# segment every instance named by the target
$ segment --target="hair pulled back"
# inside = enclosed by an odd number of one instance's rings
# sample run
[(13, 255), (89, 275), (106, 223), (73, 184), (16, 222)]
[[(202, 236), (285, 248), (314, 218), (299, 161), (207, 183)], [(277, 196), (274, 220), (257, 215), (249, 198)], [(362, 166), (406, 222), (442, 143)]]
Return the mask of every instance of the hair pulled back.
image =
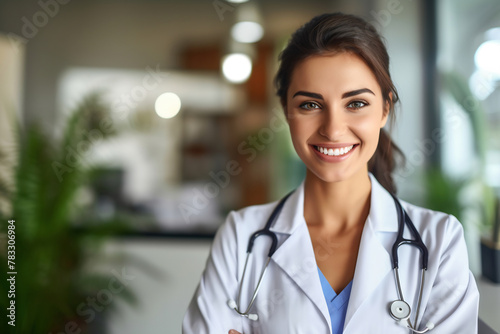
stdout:
[[(374, 74), (381, 89), (383, 99), (389, 106), (391, 122), (394, 118), (394, 106), (399, 100), (399, 96), (390, 76), (389, 67), (389, 57), (385, 46), (380, 36), (374, 27), (363, 19), (353, 15), (337, 13), (323, 14), (315, 17), (300, 28), (293, 34), (286, 47), (279, 56), (280, 66), (275, 78), (275, 84), (282, 106), (286, 110), (287, 93), (293, 71), (300, 62), (310, 56), (317, 55), (326, 55), (347, 52), (355, 55), (365, 62)], [(404, 160), (402, 152), (392, 141), (389, 135), (385, 130), (381, 129), (378, 145), (375, 153), (368, 163), (368, 169), (389, 192), (396, 193), (396, 188), (392, 176), (396, 163), (395, 155), (399, 155)]]

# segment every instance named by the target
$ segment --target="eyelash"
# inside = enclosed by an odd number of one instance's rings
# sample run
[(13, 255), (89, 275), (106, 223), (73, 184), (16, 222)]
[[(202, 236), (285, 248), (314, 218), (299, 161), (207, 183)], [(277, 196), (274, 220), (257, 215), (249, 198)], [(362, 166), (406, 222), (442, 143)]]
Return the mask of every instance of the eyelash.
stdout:
[[(365, 107), (369, 105), (366, 101), (359, 100), (356, 100), (352, 101), (347, 104), (347, 108), (353, 110), (358, 110)], [(300, 104), (299, 108), (306, 110), (310, 110), (317, 109), (321, 108), (321, 105), (315, 102), (307, 102)], [(360, 106), (356, 107), (352, 106), (354, 104), (363, 104)], [(311, 107), (311, 105), (315, 105), (317, 107)]]
[[(320, 107), (320, 105), (318, 103), (314, 102), (307, 102), (300, 104), (299, 108), (300, 107), (302, 109), (308, 110), (319, 109)], [(311, 105), (315, 105), (317, 107), (315, 108), (311, 108)], [(307, 106), (309, 107), (306, 107)]]
[(351, 102), (348, 104), (348, 107), (354, 104), (362, 104), (362, 106), (360, 107), (351, 107), (351, 109), (356, 110), (358, 110), (364, 107), (368, 106), (368, 103), (364, 101), (360, 100), (356, 100)]

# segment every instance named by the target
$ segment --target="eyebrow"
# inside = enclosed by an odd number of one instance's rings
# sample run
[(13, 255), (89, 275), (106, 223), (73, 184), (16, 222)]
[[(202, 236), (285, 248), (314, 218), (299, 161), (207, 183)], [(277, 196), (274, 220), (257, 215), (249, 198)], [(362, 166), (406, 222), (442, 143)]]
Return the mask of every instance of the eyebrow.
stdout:
[[(361, 88), (363, 89), (359, 89), (347, 92), (343, 94), (342, 95), (342, 99), (358, 95), (364, 93), (371, 93), (372, 95), (376, 95), (370, 89), (366, 88)], [(293, 98), (299, 95), (305, 96), (318, 99), (324, 100), (323, 96), (320, 94), (304, 91), (299, 91), (294, 94), (292, 98)]]
[(309, 92), (303, 91), (299, 91), (295, 93), (292, 98), (296, 97), (296, 96), (300, 95), (313, 98), (324, 100), (322, 95), (320, 94)]
[(375, 96), (375, 93), (369, 89), (367, 88), (363, 88), (361, 89), (360, 89), (344, 93), (342, 96), (342, 98), (346, 98), (350, 97), (364, 93), (370, 93)]

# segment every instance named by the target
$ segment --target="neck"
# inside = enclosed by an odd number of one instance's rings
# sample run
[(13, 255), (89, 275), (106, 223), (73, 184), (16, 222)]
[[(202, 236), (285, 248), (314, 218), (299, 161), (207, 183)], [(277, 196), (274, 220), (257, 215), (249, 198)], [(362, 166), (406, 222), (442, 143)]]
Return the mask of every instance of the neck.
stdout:
[(335, 182), (326, 182), (320, 179), (308, 170), (306, 176), (304, 188), (304, 216), (308, 226), (318, 228), (333, 233), (339, 233), (364, 223), (368, 215), (370, 207), (371, 183), (367, 171), (363, 170), (359, 173), (346, 180)]

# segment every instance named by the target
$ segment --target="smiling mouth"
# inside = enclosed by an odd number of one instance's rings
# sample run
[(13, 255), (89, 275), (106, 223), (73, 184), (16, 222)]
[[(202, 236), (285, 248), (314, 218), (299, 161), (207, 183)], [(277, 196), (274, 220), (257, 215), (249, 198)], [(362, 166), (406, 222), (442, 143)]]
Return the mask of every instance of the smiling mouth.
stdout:
[(314, 146), (314, 149), (323, 154), (326, 156), (341, 156), (346, 154), (350, 152), (357, 144), (353, 145), (352, 145), (340, 148), (329, 148), (317, 146)]

